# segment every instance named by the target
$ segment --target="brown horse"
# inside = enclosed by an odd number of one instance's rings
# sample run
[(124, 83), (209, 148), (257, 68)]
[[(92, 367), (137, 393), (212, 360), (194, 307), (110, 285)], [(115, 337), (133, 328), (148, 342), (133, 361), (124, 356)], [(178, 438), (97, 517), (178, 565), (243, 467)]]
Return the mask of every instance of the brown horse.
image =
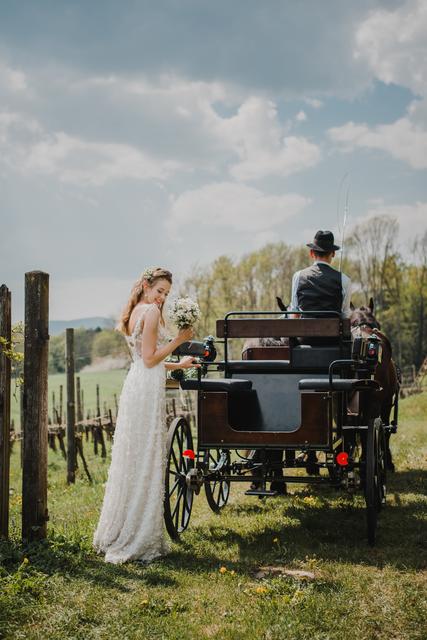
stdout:
[[(397, 427), (397, 412), (400, 382), (400, 378), (398, 369), (392, 357), (392, 347), (390, 342), (386, 335), (382, 332), (380, 324), (374, 314), (374, 303), (371, 297), (368, 307), (363, 306), (356, 309), (351, 303), (352, 314), (350, 318), (353, 336), (358, 334), (367, 337), (374, 335), (380, 337), (382, 348), (382, 357), (375, 370), (374, 378), (380, 384), (381, 388), (379, 396), (381, 420), (385, 426)], [(392, 456), (389, 444), (391, 430), (386, 428), (386, 465), (389, 470), (394, 471), (394, 465), (392, 460)], [(391, 423), (390, 420), (392, 409), (395, 411)]]

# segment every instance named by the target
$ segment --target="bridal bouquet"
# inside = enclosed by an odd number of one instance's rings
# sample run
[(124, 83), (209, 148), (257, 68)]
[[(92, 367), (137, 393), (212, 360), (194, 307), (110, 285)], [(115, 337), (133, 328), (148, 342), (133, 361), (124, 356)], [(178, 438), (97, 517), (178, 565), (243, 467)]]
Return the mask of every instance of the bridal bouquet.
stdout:
[(197, 322), (200, 317), (200, 309), (197, 303), (187, 296), (186, 298), (179, 298), (173, 301), (168, 313), (170, 320), (180, 329), (192, 326)]

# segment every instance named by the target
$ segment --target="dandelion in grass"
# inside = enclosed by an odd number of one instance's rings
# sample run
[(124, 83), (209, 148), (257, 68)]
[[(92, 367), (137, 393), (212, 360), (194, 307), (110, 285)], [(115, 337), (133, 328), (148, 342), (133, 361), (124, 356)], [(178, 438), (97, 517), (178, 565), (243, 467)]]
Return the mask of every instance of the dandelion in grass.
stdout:
[(262, 595), (268, 593), (269, 589), (267, 587), (263, 586), (260, 586), (256, 588), (255, 591), (257, 594)]
[(221, 574), (225, 574), (227, 572), (227, 568), (225, 566), (221, 566), (219, 570), (219, 571)]
[(168, 316), (173, 323), (180, 329), (193, 326), (199, 319), (201, 314), (198, 304), (187, 296), (186, 298), (179, 298), (173, 301), (168, 312)]

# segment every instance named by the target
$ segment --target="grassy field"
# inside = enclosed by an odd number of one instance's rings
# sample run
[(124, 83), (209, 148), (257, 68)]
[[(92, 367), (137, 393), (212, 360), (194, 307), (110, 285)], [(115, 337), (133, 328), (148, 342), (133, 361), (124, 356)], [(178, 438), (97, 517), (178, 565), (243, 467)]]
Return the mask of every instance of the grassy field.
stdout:
[[(100, 393), (101, 411), (103, 408), (103, 403), (106, 402), (108, 407), (114, 411), (114, 393), (119, 396), (121, 387), (126, 373), (125, 369), (107, 371), (80, 373), (78, 375), (81, 381), (81, 387), (84, 392), (85, 415), (89, 408), (92, 412), (96, 409), (96, 385), (99, 384), (100, 388)], [(55, 393), (55, 397), (56, 405), (59, 406), (59, 395), (60, 385), (63, 385), (63, 392), (64, 396), (63, 407), (63, 412), (66, 413), (66, 373), (49, 375), (49, 382), (48, 407), (49, 415), (52, 416), (52, 393)], [(19, 396), (18, 390), (13, 393), (11, 408), (11, 415), (17, 425), (20, 425)]]
[[(0, 637), (11, 639), (165, 639), (178, 640), (215, 638), (235, 640), (352, 639), (423, 640), (427, 637), (426, 586), (426, 443), (427, 393), (403, 401), (400, 430), (391, 442), (398, 471), (389, 478), (388, 504), (380, 518), (377, 548), (369, 548), (365, 541), (364, 501), (358, 497), (353, 502), (341, 493), (296, 485), (289, 496), (262, 501), (242, 495), (244, 490), (233, 485), (230, 503), (219, 516), (209, 512), (203, 492), (196, 498), (190, 528), (168, 557), (145, 568), (135, 563), (118, 566), (108, 565), (92, 551), (91, 542), (102, 499), (108, 463), (95, 458), (86, 444), (85, 450), (95, 482), (91, 487), (80, 470), (75, 486), (66, 486), (64, 462), (59, 454), (49, 451), (49, 537), (46, 543), (23, 548), (19, 543), (20, 513), (20, 480), (18, 451), (13, 451), (11, 487), (12, 521), (12, 541), (0, 543)], [(256, 577), (258, 567), (273, 564), (280, 572), (274, 576)], [(289, 569), (310, 571), (314, 577), (308, 578), (282, 573)]]

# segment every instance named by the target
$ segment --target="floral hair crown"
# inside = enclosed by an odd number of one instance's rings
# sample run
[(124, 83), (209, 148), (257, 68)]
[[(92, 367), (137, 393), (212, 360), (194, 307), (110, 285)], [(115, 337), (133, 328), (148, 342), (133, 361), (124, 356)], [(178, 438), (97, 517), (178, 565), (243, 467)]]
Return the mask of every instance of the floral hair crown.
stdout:
[(155, 273), (158, 269), (155, 267), (150, 267), (145, 269), (141, 277), (149, 282), (153, 279)]

